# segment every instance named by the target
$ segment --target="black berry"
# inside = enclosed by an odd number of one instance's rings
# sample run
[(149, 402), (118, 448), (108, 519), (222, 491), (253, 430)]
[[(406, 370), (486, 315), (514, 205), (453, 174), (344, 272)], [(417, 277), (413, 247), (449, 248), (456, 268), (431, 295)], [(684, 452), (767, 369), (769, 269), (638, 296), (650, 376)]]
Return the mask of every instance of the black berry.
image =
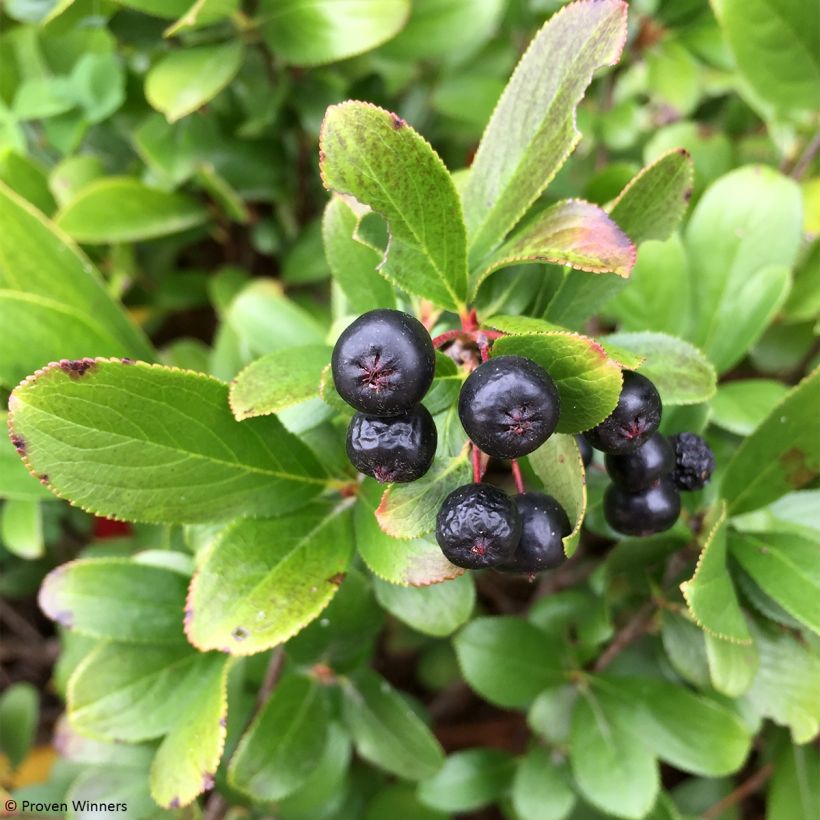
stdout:
[(623, 534), (635, 536), (646, 536), (666, 530), (673, 526), (679, 516), (681, 505), (680, 496), (673, 482), (667, 477), (662, 477), (647, 489), (635, 493), (631, 493), (613, 484), (609, 486), (604, 496), (604, 512), (606, 520), (612, 528)]
[(435, 455), (437, 443), (437, 431), (431, 415), (423, 405), (418, 405), (409, 412), (399, 416), (386, 418), (359, 413), (355, 414), (348, 428), (346, 448), (349, 459), (356, 469), (384, 483), (401, 483), (415, 481), (427, 472)]
[(580, 453), (583, 465), (586, 469), (591, 464), (593, 457), (593, 448), (583, 435), (576, 435), (575, 437)]
[(659, 478), (671, 472), (674, 466), (674, 452), (671, 444), (661, 433), (655, 433), (646, 442), (633, 452), (620, 455), (605, 455), (605, 467), (614, 484), (630, 492), (636, 492), (650, 486)]
[(432, 383), (435, 367), (435, 355), (430, 337), (422, 324), (413, 317), (400, 311), (379, 309), (364, 314), (354, 321), (339, 337), (332, 354), (332, 372), (336, 389), (344, 400), (358, 411), (379, 416), (394, 416), (408, 411), (421, 401)]
[(455, 565), (469, 569), (478, 569), (496, 566), (512, 557), (521, 535), (521, 519), (513, 500), (499, 489), (484, 484), (470, 484), (458, 488), (446, 497), (437, 515), (436, 539), (446, 557)]
[(679, 489), (687, 491), (700, 490), (708, 483), (715, 468), (715, 456), (708, 444), (699, 436), (693, 433), (685, 432), (672, 437), (670, 441), (674, 451), (674, 468), (672, 474), (673, 481)]
[(568, 536), (572, 529), (566, 513), (559, 503), (550, 495), (538, 493), (525, 493), (516, 496), (514, 500), (521, 518), (522, 532), (520, 540), (512, 558), (500, 564), (498, 568), (504, 571), (534, 573), (559, 566), (565, 559), (562, 538)]
[(462, 424), (469, 437), (482, 451), (496, 458), (517, 458), (533, 452), (552, 434), (558, 421), (559, 411), (559, 397), (551, 377), (533, 361), (520, 356), (502, 356), (483, 363), (465, 380), (459, 399), (459, 413)]
[(606, 453), (615, 454), (627, 453), (635, 450), (654, 434), (660, 424), (662, 408), (661, 400), (657, 390), (650, 380), (639, 374), (631, 371), (623, 371), (623, 386), (616, 407), (607, 419), (584, 434), (592, 446)]

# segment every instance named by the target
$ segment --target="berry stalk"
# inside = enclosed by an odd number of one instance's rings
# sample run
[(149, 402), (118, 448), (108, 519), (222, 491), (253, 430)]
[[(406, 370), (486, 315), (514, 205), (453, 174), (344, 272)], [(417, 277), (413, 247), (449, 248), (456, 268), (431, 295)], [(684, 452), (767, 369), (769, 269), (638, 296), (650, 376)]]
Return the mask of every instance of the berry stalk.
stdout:
[(516, 489), (519, 494), (524, 494), (526, 490), (520, 465), (517, 459), (513, 459), (511, 462), (511, 468), (515, 483)]

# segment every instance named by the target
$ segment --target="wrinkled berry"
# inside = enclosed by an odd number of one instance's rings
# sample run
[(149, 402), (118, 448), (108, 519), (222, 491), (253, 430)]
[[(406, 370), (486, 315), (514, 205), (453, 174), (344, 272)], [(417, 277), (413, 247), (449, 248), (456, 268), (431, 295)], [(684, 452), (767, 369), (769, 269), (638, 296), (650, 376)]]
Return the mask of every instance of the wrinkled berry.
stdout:
[(525, 493), (517, 495), (514, 500), (522, 520), (522, 534), (512, 558), (500, 564), (498, 568), (503, 571), (533, 573), (559, 566), (565, 559), (562, 539), (570, 534), (572, 529), (565, 510), (552, 496), (540, 493)]
[(614, 484), (630, 492), (636, 492), (650, 486), (659, 478), (670, 473), (674, 465), (674, 451), (667, 438), (657, 432), (634, 452), (618, 455), (605, 455), (605, 467)]
[(517, 458), (533, 452), (552, 434), (558, 421), (559, 411), (559, 397), (551, 377), (533, 361), (520, 356), (502, 356), (483, 363), (473, 371), (464, 384), (459, 399), (459, 413), (462, 424), (469, 437), (482, 451), (496, 458)]
[(418, 320), (407, 314), (396, 310), (378, 309), (364, 314), (357, 319), (340, 335), (332, 353), (332, 373), (336, 389), (344, 400), (358, 411), (378, 416), (394, 416), (408, 411), (421, 401), (432, 383), (435, 367), (435, 354), (429, 334)]
[(436, 427), (428, 410), (422, 405), (418, 405), (409, 412), (400, 416), (386, 418), (359, 413), (355, 414), (349, 425), (346, 445), (348, 457), (357, 470), (384, 483), (415, 481), (427, 472), (435, 456), (437, 441)]
[(639, 374), (631, 371), (623, 371), (623, 386), (616, 407), (607, 419), (584, 434), (592, 446), (606, 453), (621, 454), (634, 451), (653, 435), (658, 428), (661, 420), (662, 404), (657, 390), (650, 380)]
[(704, 439), (694, 433), (684, 432), (670, 438), (674, 453), (674, 467), (671, 478), (680, 490), (691, 491), (700, 490), (708, 483), (715, 468), (715, 455)]
[(583, 435), (576, 435), (575, 437), (580, 453), (583, 464), (585, 468), (589, 467), (593, 459), (593, 448)]
[(681, 507), (680, 496), (673, 482), (667, 477), (662, 477), (647, 489), (635, 493), (631, 493), (613, 484), (609, 486), (604, 496), (604, 512), (606, 520), (612, 528), (623, 534), (635, 536), (647, 536), (666, 530), (673, 526), (679, 515)]
[(446, 557), (455, 565), (469, 569), (478, 569), (496, 566), (512, 557), (521, 535), (521, 519), (513, 500), (499, 489), (485, 484), (469, 484), (458, 488), (449, 494), (442, 504), (437, 517), (436, 539)]

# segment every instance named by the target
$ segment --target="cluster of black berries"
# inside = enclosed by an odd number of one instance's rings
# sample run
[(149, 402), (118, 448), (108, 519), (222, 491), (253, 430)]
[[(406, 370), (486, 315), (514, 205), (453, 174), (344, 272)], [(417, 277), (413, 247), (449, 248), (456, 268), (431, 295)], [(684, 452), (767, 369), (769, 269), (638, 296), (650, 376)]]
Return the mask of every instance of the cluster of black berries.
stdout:
[(620, 533), (636, 536), (646, 536), (667, 530), (677, 521), (681, 507), (679, 490), (699, 490), (707, 483), (715, 466), (714, 455), (704, 440), (692, 433), (683, 433), (668, 439), (657, 431), (661, 420), (662, 404), (657, 390), (651, 381), (637, 373), (625, 371), (623, 387), (616, 408), (606, 420), (583, 435), (587, 443), (605, 453), (605, 468), (612, 481), (604, 496), (604, 512), (607, 522)]

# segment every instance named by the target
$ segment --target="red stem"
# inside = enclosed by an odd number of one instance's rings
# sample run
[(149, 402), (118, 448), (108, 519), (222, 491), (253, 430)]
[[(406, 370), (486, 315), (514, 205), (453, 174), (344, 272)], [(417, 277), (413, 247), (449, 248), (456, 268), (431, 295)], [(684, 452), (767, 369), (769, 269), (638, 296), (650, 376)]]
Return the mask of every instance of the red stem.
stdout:
[(518, 460), (513, 459), (511, 462), (511, 466), (516, 488), (518, 493), (522, 494), (526, 492), (526, 489)]
[(466, 314), (461, 315), (462, 329), (467, 332), (474, 332), (479, 329), (479, 325), (477, 317), (477, 312), (475, 308), (471, 308)]
[(473, 443), (471, 443), (472, 451), (473, 479), (474, 483), (480, 483), (483, 477), (483, 472), (481, 466), (481, 453), (478, 447)]
[(434, 348), (438, 349), (449, 341), (456, 339), (463, 335), (465, 331), (459, 330), (449, 330), (433, 338), (432, 343)]

